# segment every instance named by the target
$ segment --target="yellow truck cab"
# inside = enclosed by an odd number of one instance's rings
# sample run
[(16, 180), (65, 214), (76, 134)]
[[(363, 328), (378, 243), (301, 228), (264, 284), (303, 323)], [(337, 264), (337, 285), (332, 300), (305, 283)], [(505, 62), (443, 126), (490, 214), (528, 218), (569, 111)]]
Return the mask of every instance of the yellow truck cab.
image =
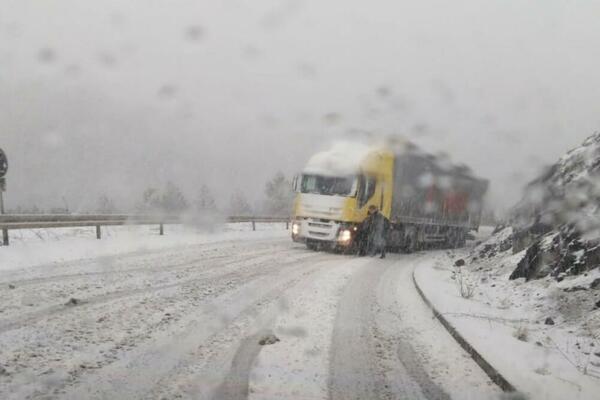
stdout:
[(369, 205), (375, 205), (389, 218), (391, 203), (391, 166), (393, 162), (393, 153), (381, 146), (372, 147), (363, 145), (341, 143), (328, 151), (317, 154), (310, 159), (302, 173), (293, 181), (296, 194), (293, 211), (292, 236), (295, 241), (306, 242), (309, 247), (325, 246), (332, 247), (340, 246), (345, 247), (350, 245), (359, 224), (366, 218)]

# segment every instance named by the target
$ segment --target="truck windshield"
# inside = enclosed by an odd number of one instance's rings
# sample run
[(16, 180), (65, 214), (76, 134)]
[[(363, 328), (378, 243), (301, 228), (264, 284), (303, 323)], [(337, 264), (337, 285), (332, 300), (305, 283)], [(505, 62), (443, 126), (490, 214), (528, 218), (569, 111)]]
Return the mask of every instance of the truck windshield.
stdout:
[(354, 196), (356, 192), (357, 180), (355, 176), (338, 177), (315, 175), (305, 175), (302, 176), (300, 191), (303, 193), (309, 193), (325, 195), (330, 195), (345, 196), (349, 197)]

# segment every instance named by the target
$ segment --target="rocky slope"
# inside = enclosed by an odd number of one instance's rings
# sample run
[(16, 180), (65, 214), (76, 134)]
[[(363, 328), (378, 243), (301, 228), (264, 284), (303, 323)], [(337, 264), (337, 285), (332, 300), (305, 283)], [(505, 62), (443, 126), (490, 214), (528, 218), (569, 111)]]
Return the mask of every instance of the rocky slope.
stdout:
[(510, 223), (515, 232), (499, 244), (506, 249), (512, 248), (514, 254), (527, 250), (509, 279), (524, 278), (528, 280), (544, 277), (549, 275), (559, 280), (568, 275), (576, 275), (600, 267), (600, 132), (588, 137), (581, 146), (570, 151), (561, 158), (543, 174), (527, 186), (523, 200), (515, 207)]

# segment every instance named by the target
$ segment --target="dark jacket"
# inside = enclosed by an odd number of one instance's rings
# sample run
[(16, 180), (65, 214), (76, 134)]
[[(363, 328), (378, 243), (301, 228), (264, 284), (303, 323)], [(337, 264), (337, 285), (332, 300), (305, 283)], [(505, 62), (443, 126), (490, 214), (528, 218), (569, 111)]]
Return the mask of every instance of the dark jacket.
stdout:
[(389, 228), (389, 221), (384, 215), (379, 212), (377, 212), (368, 215), (359, 227), (358, 234), (359, 251), (361, 254), (385, 247), (387, 232)]
[(376, 248), (383, 248), (386, 244), (386, 240), (387, 232), (389, 228), (389, 222), (385, 216), (379, 212), (376, 212), (370, 215), (369, 230), (369, 240), (370, 244)]

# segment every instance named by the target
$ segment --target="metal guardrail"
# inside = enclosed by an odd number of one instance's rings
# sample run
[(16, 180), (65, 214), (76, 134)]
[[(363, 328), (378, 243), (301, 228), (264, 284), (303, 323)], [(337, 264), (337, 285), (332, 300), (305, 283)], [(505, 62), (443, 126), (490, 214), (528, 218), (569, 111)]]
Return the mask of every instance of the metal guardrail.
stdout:
[[(85, 227), (96, 227), (96, 234), (98, 240), (102, 238), (101, 226), (137, 225), (159, 225), (159, 234), (164, 236), (164, 225), (182, 224), (189, 221), (185, 218), (177, 216), (153, 215), (102, 214), (36, 214), (32, 215), (28, 214), (6, 214), (0, 216), (0, 228), (3, 238), (2, 242), (5, 246), (9, 245), (8, 230), (56, 228)], [(225, 218), (225, 222), (234, 223), (252, 223), (252, 230), (256, 230), (256, 223), (274, 223), (278, 222), (285, 223), (288, 230), (290, 218), (280, 217), (258, 216), (230, 216)]]

